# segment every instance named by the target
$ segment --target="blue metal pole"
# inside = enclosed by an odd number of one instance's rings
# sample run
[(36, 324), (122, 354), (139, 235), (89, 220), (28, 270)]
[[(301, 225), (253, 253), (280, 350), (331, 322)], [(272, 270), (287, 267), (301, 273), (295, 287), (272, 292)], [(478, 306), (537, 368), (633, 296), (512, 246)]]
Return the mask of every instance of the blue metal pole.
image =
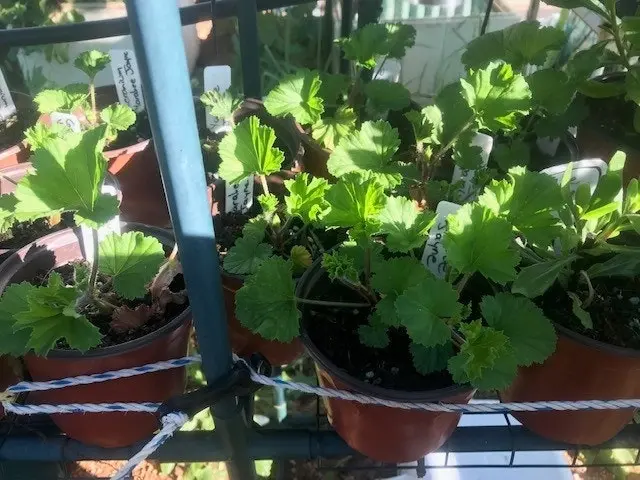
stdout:
[[(198, 134), (190, 81), (181, 30), (179, 12), (175, 0), (126, 0), (127, 10), (157, 155), (187, 286), (202, 358), (202, 367), (209, 383), (229, 372), (232, 363), (219, 268), (219, 260), (215, 245), (215, 235), (207, 196), (202, 154)], [(231, 460), (228, 466), (230, 478), (245, 480), (255, 478), (255, 472), (246, 450), (245, 424), (240, 415), (236, 399), (229, 398), (215, 406), (213, 413), (216, 418), (216, 427), (223, 437)]]

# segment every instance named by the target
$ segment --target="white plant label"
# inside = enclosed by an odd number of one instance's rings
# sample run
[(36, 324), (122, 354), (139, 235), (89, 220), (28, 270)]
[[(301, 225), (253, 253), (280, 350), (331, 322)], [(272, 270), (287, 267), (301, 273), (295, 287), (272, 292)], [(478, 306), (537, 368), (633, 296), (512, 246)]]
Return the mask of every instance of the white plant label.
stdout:
[(114, 49), (110, 51), (112, 72), (114, 77), (117, 94), (120, 103), (127, 105), (137, 113), (145, 110), (145, 104), (142, 89), (142, 83), (134, 51), (126, 49), (124, 50)]
[[(607, 172), (609, 166), (602, 159), (585, 159), (573, 163), (571, 182), (571, 191), (575, 192), (578, 186), (583, 183), (588, 183), (592, 194), (593, 194), (601, 176)], [(541, 171), (555, 178), (558, 183), (560, 183), (569, 164), (564, 164), (547, 168)]]
[[(461, 186), (456, 192), (456, 198), (460, 201), (473, 201), (477, 195), (475, 181), (476, 170), (463, 169), (456, 165), (452, 177), (452, 183), (463, 182)], [(471, 145), (481, 148), (481, 164), (482, 168), (486, 167), (493, 145), (493, 137), (479, 132), (472, 140)]]
[(447, 228), (447, 216), (457, 211), (462, 206), (453, 202), (441, 201), (436, 208), (436, 220), (430, 231), (422, 257), (422, 262), (437, 278), (444, 278), (447, 263), (446, 260), (446, 254), (443, 244), (443, 238)]
[[(231, 68), (227, 65), (222, 65), (220, 66), (209, 66), (204, 69), (204, 90), (207, 91), (216, 90), (223, 92), (229, 89), (231, 85)], [(225, 132), (230, 130), (230, 125), (224, 119), (220, 119), (211, 115), (207, 111), (206, 116), (206, 125), (208, 130), (215, 133)]]
[[(119, 215), (116, 215), (106, 223), (98, 229), (98, 237), (99, 241), (103, 240), (108, 234), (112, 233), (121, 234), (120, 220)], [(94, 258), (94, 247), (92, 237), (92, 229), (89, 228), (83, 225), (81, 228), (82, 239), (87, 261), (92, 262)], [(101, 192), (108, 195), (117, 196), (117, 191), (115, 187), (111, 185), (102, 185)]]
[(58, 124), (70, 129), (72, 131), (78, 133), (81, 131), (81, 126), (78, 118), (74, 115), (60, 112), (53, 112), (50, 116), (52, 124)]
[(552, 157), (556, 155), (560, 142), (560, 138), (556, 137), (557, 138), (547, 137), (540, 137), (536, 139), (536, 144), (539, 150), (544, 154)]
[(393, 82), (400, 82), (401, 65), (400, 60), (387, 58), (383, 66), (380, 62), (380, 57), (374, 69), (373, 78), (377, 79), (386, 80)]
[(17, 110), (9, 89), (3, 74), (0, 69), (0, 121), (4, 121), (11, 116), (16, 113)]
[(254, 179), (253, 175), (248, 178), (235, 185), (225, 182), (225, 213), (245, 213), (250, 209), (253, 204), (253, 195)]

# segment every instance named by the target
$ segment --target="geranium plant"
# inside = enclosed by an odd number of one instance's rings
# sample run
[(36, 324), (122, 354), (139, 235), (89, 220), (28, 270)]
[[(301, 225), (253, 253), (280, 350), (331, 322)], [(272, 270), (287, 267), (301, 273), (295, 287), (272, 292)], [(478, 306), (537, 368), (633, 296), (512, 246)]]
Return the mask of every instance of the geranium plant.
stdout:
[(77, 224), (90, 228), (94, 254), (92, 259), (74, 263), (45, 272), (42, 279), (9, 285), (0, 299), (0, 310), (2, 314), (0, 352), (18, 355), (31, 351), (45, 356), (52, 348), (61, 347), (85, 351), (101, 344), (103, 336), (135, 330), (146, 323), (161, 318), (168, 303), (185, 303), (184, 292), (172, 293), (168, 286), (180, 269), (175, 250), (167, 260), (161, 242), (139, 232), (109, 233), (99, 242), (98, 229), (118, 213), (118, 201), (115, 196), (101, 193), (107, 166), (103, 151), (109, 126), (101, 125), (79, 133), (67, 132), (63, 137), (51, 136), (34, 150), (32, 160), (34, 170), (18, 183), (15, 194), (0, 196), (3, 219), (30, 220), (71, 211)]
[[(507, 221), (478, 206), (466, 205), (451, 219), (446, 245), (450, 262), (445, 278), (437, 278), (419, 259), (435, 215), (428, 211), (420, 211), (414, 200), (385, 194), (385, 186), (374, 176), (347, 173), (326, 190), (327, 207), (320, 215), (320, 222), (326, 229), (347, 228), (350, 240), (323, 255), (322, 266), (335, 286), (329, 291), (347, 293), (339, 298), (328, 297), (296, 296), (292, 261), (277, 257), (269, 258), (262, 263), (237, 294), (237, 316), (245, 324), (256, 330), (271, 329), (282, 332), (296, 332), (301, 318), (300, 308), (321, 309), (344, 309), (368, 312), (368, 320), (363, 324), (344, 324), (345, 331), (357, 329), (361, 342), (372, 349), (385, 349), (389, 343), (389, 332), (394, 329), (408, 336), (415, 369), (423, 375), (448, 369), (456, 383), (469, 383), (480, 389), (504, 388), (514, 379), (517, 366), (542, 361), (555, 350), (555, 336), (552, 325), (528, 298), (506, 292), (504, 285), (515, 279), (520, 256), (515, 244), (515, 234)], [(473, 276), (487, 287), (488, 295), (483, 297), (465, 290)], [(551, 211), (543, 213), (552, 218)]]
[(129, 106), (118, 103), (110, 105), (98, 112), (96, 100), (95, 78), (99, 72), (105, 69), (111, 60), (110, 55), (96, 50), (82, 52), (75, 60), (74, 65), (88, 76), (88, 84), (72, 84), (60, 89), (47, 89), (40, 92), (34, 99), (40, 114), (51, 114), (56, 112), (73, 114), (77, 116), (81, 124), (88, 128), (104, 123), (107, 127), (107, 139), (110, 141), (114, 140), (118, 133), (129, 129), (136, 121), (136, 114)]

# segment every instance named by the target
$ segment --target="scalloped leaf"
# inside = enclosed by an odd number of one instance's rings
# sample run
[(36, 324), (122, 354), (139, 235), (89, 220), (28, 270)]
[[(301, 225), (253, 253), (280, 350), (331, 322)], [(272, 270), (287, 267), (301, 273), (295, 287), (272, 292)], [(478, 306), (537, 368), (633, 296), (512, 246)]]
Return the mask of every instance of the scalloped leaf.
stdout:
[(340, 140), (356, 129), (357, 116), (352, 108), (341, 106), (336, 111), (335, 116), (322, 118), (312, 125), (312, 137), (329, 149), (334, 149)]
[(93, 80), (98, 73), (106, 68), (111, 61), (111, 57), (108, 53), (104, 53), (98, 50), (89, 50), (81, 53), (74, 61), (74, 66), (82, 71), (92, 80)]
[(207, 112), (212, 116), (220, 119), (231, 120), (235, 112), (240, 106), (243, 100), (228, 89), (222, 92), (218, 89), (214, 89), (203, 93), (200, 97), (200, 100), (205, 107), (207, 107)]
[(284, 185), (290, 193), (284, 198), (287, 209), (287, 215), (300, 217), (305, 224), (314, 222), (318, 220), (321, 214), (328, 206), (325, 200), (325, 195), (329, 187), (327, 180), (320, 178), (315, 178), (306, 173), (300, 173), (293, 179), (285, 180)]
[(380, 232), (387, 235), (386, 245), (391, 251), (406, 253), (423, 246), (429, 234), (429, 230), (435, 221), (435, 213), (428, 211), (420, 211), (417, 204), (413, 201), (404, 197), (392, 197), (388, 198), (386, 204), (379, 217), (381, 223)]
[(303, 125), (313, 124), (318, 121), (324, 111), (323, 99), (319, 95), (321, 84), (319, 72), (305, 69), (300, 69), (295, 73), (284, 78), (277, 87), (270, 91), (264, 102), (265, 107), (271, 115), (280, 116), (292, 115), (299, 124)]
[(408, 89), (400, 83), (380, 79), (378, 80), (373, 80), (366, 84), (364, 88), (364, 92), (372, 107), (377, 111), (396, 110), (401, 110), (409, 106), (411, 99), (411, 95)]
[(100, 117), (103, 122), (108, 125), (107, 137), (115, 136), (120, 131), (124, 131), (130, 128), (136, 122), (136, 113), (129, 106), (117, 103), (107, 107), (100, 112)]
[(354, 61), (358, 65), (367, 69), (373, 69), (376, 64), (376, 57), (389, 54), (389, 35), (387, 29), (383, 24), (372, 23), (364, 26), (353, 32), (350, 37), (341, 39), (338, 41), (342, 48), (346, 59)]

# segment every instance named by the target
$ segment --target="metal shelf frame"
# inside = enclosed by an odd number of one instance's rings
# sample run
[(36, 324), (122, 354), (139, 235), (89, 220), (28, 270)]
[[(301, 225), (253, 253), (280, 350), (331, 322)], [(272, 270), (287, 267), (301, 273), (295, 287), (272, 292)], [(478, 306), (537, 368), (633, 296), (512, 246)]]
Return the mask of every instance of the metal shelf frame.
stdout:
[[(0, 31), (0, 46), (24, 46), (68, 42), (131, 34), (140, 70), (156, 150), (174, 230), (178, 243), (202, 358), (202, 367), (209, 384), (230, 372), (232, 363), (213, 224), (206, 195), (205, 176), (188, 71), (180, 26), (206, 20), (238, 16), (245, 96), (261, 98), (258, 56), (257, 11), (304, 3), (304, 0), (216, 0), (178, 9), (175, 0), (126, 0), (128, 18), (47, 27), (27, 28)], [(229, 398), (211, 407), (216, 427), (214, 432), (179, 432), (150, 458), (167, 462), (193, 462), (226, 461), (231, 480), (250, 480), (256, 478), (252, 459), (298, 459), (339, 458), (357, 454), (332, 430), (319, 425), (317, 416), (296, 423), (296, 428), (259, 428), (249, 422), (243, 399)], [(0, 423), (0, 462), (48, 462), (129, 459), (142, 445), (113, 449), (97, 448), (71, 440), (50, 427), (34, 429), (20, 420)], [(510, 466), (522, 467), (513, 463), (514, 453), (520, 451), (576, 450), (575, 446), (544, 440), (521, 427), (509, 425), (504, 427), (459, 427), (443, 448), (447, 452), (512, 452)], [(353, 11), (358, 11), (359, 24), (376, 21), (381, 5), (380, 0), (361, 0), (357, 6), (350, 0), (343, 0), (341, 34), (348, 35), (351, 31)], [(640, 444), (640, 425), (627, 426), (616, 438), (596, 449), (637, 448)], [(425, 474), (423, 464), (418, 466), (419, 473)]]

